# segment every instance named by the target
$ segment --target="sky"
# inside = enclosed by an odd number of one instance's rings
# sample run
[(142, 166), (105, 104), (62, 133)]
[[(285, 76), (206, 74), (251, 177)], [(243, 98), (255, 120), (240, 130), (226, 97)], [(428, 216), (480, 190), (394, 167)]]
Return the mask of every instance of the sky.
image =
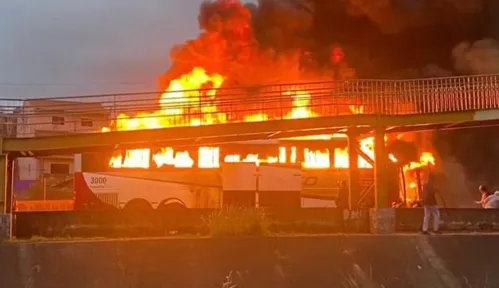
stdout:
[(121, 92), (156, 91), (156, 82), (160, 74), (166, 71), (169, 65), (169, 51), (172, 46), (194, 37), (198, 34), (197, 13), (201, 0), (92, 0), (78, 1), (56, 0), (1, 0), (0, 5), (0, 98), (9, 99), (69, 96)]

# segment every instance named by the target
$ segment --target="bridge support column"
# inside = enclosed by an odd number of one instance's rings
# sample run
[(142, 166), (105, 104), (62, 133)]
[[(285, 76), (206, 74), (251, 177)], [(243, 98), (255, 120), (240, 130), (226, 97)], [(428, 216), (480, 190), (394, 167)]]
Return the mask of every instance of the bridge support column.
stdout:
[(384, 127), (376, 127), (374, 138), (374, 170), (375, 192), (375, 205), (370, 211), (370, 224), (371, 232), (374, 233), (386, 234), (395, 232), (395, 210), (388, 205), (387, 200), (388, 193), (387, 170), (388, 155), (386, 150), (385, 135), (385, 131)]
[(350, 210), (357, 208), (359, 203), (360, 193), (360, 174), (358, 162), (359, 156), (358, 150), (359, 144), (357, 137), (359, 135), (355, 129), (349, 129), (347, 134), (348, 136), (348, 144), (349, 166), (349, 170), (348, 168), (349, 175), (348, 179), (349, 183), (349, 194), (348, 201)]
[(12, 211), (13, 185), (14, 167), (14, 163), (13, 159), (9, 159), (9, 155), (3, 151), (3, 147), (4, 139), (0, 136), (0, 240), (11, 239), (12, 235)]
[(12, 235), (12, 207), (13, 165), (13, 161), (9, 159), (8, 155), (0, 152), (0, 219), (0, 240), (10, 239)]

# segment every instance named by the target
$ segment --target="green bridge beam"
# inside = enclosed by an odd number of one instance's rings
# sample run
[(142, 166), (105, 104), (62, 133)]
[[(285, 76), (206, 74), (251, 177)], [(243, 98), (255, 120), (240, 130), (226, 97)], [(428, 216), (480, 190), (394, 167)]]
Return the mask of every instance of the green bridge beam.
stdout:
[(175, 146), (175, 143), (197, 140), (215, 143), (225, 137), (232, 141), (242, 141), (254, 139), (267, 139), (271, 137), (293, 137), (301, 135), (321, 134), (326, 130), (345, 129), (349, 127), (370, 127), (374, 126), (395, 127), (457, 123), (473, 121), (473, 113), (469, 112), (423, 115), (399, 116), (360, 115), (335, 116), (301, 119), (275, 120), (259, 122), (222, 124), (192, 127), (179, 127), (162, 129), (79, 134), (72, 134), (32, 138), (3, 138), (2, 153), (32, 152), (35, 156), (38, 152), (48, 154), (56, 154), (79, 153), (91, 150), (102, 149), (113, 149), (130, 147), (169, 146)]
[[(225, 124), (193, 127), (181, 127), (151, 130), (126, 131), (103, 133), (74, 134), (33, 138), (0, 138), (0, 213), (9, 213), (7, 205), (10, 201), (12, 172), (9, 168), (9, 155), (18, 156), (22, 152), (28, 152), (28, 156), (40, 153), (53, 154), (79, 153), (95, 149), (114, 149), (130, 146), (148, 147), (152, 145), (173, 146), (177, 143), (201, 140), (207, 143), (215, 143), (222, 141), (232, 142), (253, 139), (264, 139), (282, 137), (294, 137), (304, 135), (322, 134), (326, 131), (331, 132), (352, 127), (359, 129), (377, 127), (396, 127), (461, 123), (473, 121), (474, 112), (460, 112), (454, 113), (424, 115), (396, 116), (364, 115), (354, 115), (323, 117), (302, 119), (276, 120), (261, 122)], [(384, 135), (387, 131), (378, 129), (375, 136), (375, 154), (376, 188), (377, 206), (382, 203), (386, 192), (385, 177), (383, 170), (384, 154)], [(351, 141), (350, 148), (353, 149), (355, 141)]]

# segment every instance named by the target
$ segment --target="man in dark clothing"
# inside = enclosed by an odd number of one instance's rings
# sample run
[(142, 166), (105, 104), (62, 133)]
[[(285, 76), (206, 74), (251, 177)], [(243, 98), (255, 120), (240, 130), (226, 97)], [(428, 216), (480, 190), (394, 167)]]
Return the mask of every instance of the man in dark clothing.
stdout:
[(423, 186), (423, 199), (422, 199), (424, 211), (424, 217), (422, 229), (422, 234), (429, 234), (428, 230), (429, 228), (429, 224), (431, 216), (433, 216), (433, 229), (435, 233), (439, 233), (440, 213), (439, 214), (438, 204), (436, 198), (437, 189), (435, 184), (435, 177), (431, 172), (428, 177), (428, 181)]
[(348, 209), (349, 207), (349, 189), (347, 184), (346, 181), (341, 181), (339, 184), (338, 197), (337, 195), (336, 203), (336, 207), (344, 209)]

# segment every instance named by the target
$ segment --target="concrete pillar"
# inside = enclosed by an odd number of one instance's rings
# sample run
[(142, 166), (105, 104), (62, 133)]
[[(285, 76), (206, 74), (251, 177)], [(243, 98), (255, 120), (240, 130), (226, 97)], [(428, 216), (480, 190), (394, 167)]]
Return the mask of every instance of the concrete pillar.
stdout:
[(13, 161), (9, 161), (7, 154), (0, 154), (0, 219), (0, 240), (11, 239), (11, 222), (12, 216), (11, 212), (12, 202), (12, 191)]
[(7, 209), (7, 199), (8, 175), (7, 177), (8, 171), (8, 156), (5, 154), (0, 154), (0, 214), (5, 214)]
[(11, 239), (12, 234), (11, 231), (11, 223), (12, 215), (10, 214), (0, 214), (0, 241), (3, 240), (7, 240)]
[(375, 131), (374, 142), (375, 157), (374, 162), (375, 200), (375, 207), (370, 210), (370, 225), (371, 233), (382, 234), (395, 233), (395, 210), (388, 206), (388, 199), (387, 165), (388, 157), (385, 144), (385, 131), (384, 127), (376, 127)]
[(359, 143), (357, 139), (359, 134), (353, 129), (349, 129), (348, 134), (348, 144), (349, 166), (349, 181), (349, 209), (353, 209), (358, 208), (358, 204), (360, 197), (360, 173), (358, 163), (359, 155), (358, 151)]
[(375, 208), (383, 208), (387, 207), (387, 194), (388, 190), (387, 173), (387, 165), (388, 156), (386, 151), (385, 140), (385, 132), (384, 128), (376, 128), (375, 132), (374, 141), (374, 170), (375, 192)]

